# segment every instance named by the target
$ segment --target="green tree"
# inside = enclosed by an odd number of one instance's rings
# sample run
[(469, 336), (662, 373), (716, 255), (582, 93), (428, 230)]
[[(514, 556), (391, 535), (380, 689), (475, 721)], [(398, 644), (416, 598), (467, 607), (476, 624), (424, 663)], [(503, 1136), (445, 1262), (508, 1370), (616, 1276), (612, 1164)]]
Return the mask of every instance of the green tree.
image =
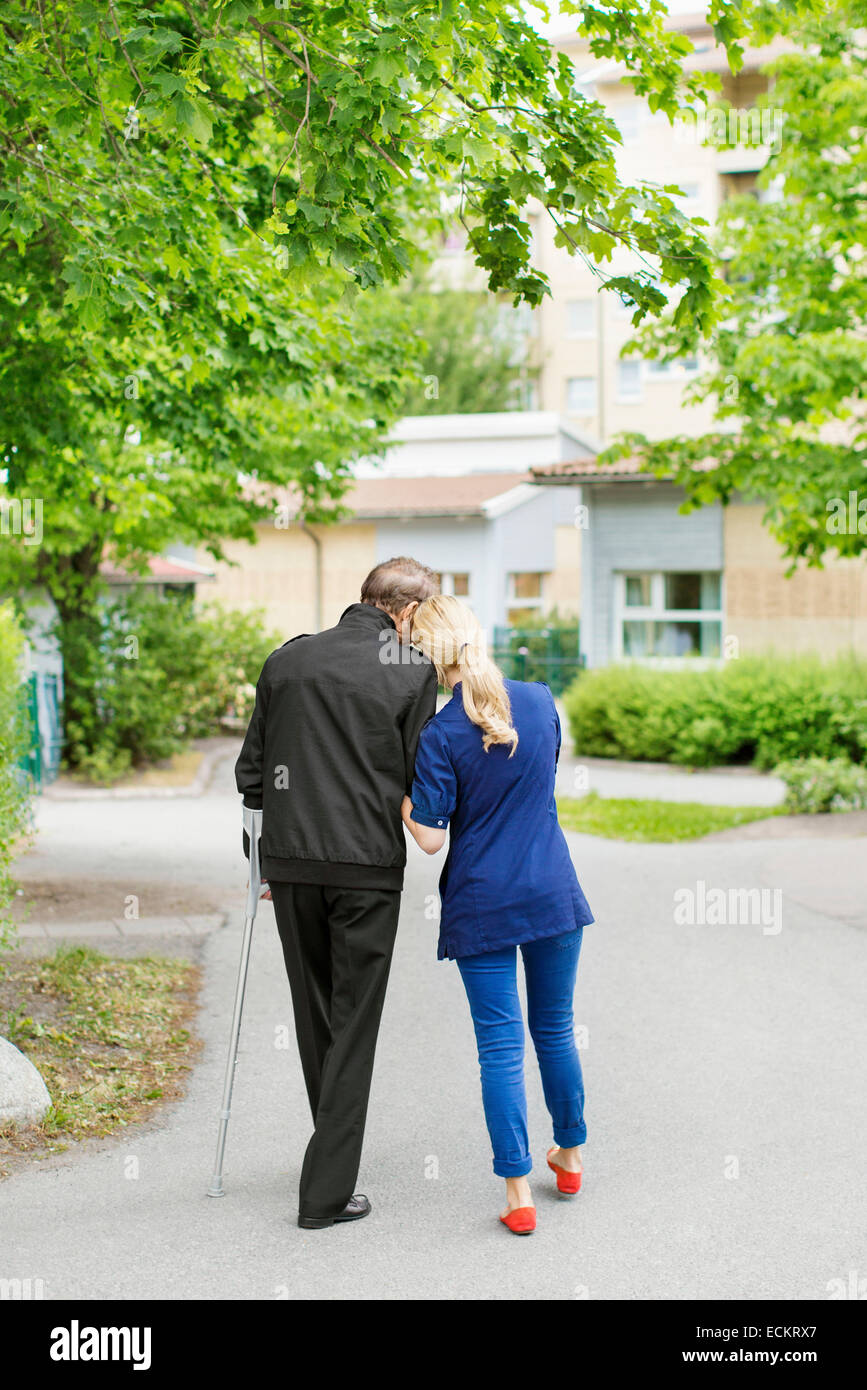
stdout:
[[(400, 323), (358, 306), (358, 291), (402, 279), (417, 245), (457, 216), (490, 289), (535, 305), (548, 287), (531, 263), (527, 203), (532, 199), (557, 223), (557, 242), (596, 265), (624, 244), (645, 258), (634, 274), (599, 278), (635, 306), (635, 322), (665, 306), (667, 289), (680, 287), (677, 322), (709, 328), (714, 312), (715, 266), (702, 235), (653, 185), (623, 186), (615, 168), (616, 126), (574, 83), (571, 65), (528, 22), (522, 4), (491, 0), (384, 0), (373, 13), (367, 3), (268, 5), (232, 0), (6, 0), (0, 18), (0, 432), (10, 497), (40, 499), (45, 509), (42, 544), (0, 544), (1, 576), (8, 586), (45, 585), (60, 609), (64, 646), (99, 638), (95, 607), (101, 555), (138, 565), (172, 539), (202, 541), (218, 556), (224, 537), (252, 537), (261, 507), (238, 487), (239, 469), (267, 483), (296, 483), (307, 517), (318, 517), (344, 490), (353, 457), (372, 451), (393, 419), (414, 364)], [(578, 14), (595, 55), (621, 59), (650, 104), (672, 116), (701, 89), (702, 77), (680, 71), (690, 41), (667, 30), (663, 0), (619, 0), (598, 9), (565, 2), (562, 11)], [(736, 62), (746, 0), (712, 0), (719, 32)], [(71, 666), (66, 675), (66, 716), (79, 717), (91, 699)]]
[(100, 644), (86, 645), (73, 656), (76, 669), (85, 674), (94, 703), (67, 727), (71, 761), (84, 776), (98, 782), (111, 782), (144, 763), (167, 758), (182, 750), (192, 738), (217, 734), (227, 716), (250, 717), (256, 680), (267, 655), (281, 641), (277, 634), (265, 630), (260, 612), (236, 612), (214, 605), (196, 609), (186, 593), (159, 597), (145, 586), (134, 587), (109, 603), (99, 604)]
[(22, 686), (23, 638), (10, 603), (0, 603), (0, 950), (11, 938), (14, 931), (9, 913), (15, 887), (10, 868), (16, 845), (26, 830), (29, 817), (29, 779), (21, 768), (21, 761), (27, 749), (28, 733)]
[[(757, 39), (767, 36), (769, 23), (781, 24), (798, 48), (768, 65), (773, 84), (762, 105), (776, 107), (784, 116), (782, 140), (757, 180), (763, 197), (732, 197), (720, 210), (716, 241), (727, 268), (728, 301), (709, 342), (709, 366), (687, 393), (687, 400), (714, 402), (716, 427), (704, 434), (651, 441), (643, 434), (624, 435), (609, 455), (632, 453), (645, 458), (648, 468), (685, 486), (688, 507), (729, 500), (737, 492), (766, 502), (765, 521), (790, 560), (819, 565), (829, 549), (852, 557), (867, 547), (867, 519), (865, 399), (867, 395), (867, 279), (864, 274), (864, 247), (867, 242), (867, 58), (861, 5), (839, 0), (808, 13), (773, 8), (758, 19)], [(642, 331), (629, 349), (671, 360), (690, 350), (695, 336), (666, 316)]]
[(528, 407), (529, 385), (538, 373), (531, 357), (531, 343), (514, 309), (501, 298), (482, 292), (463, 289), (431, 289), (421, 282), (400, 290), (417, 344), (414, 355), (419, 359), (418, 375), (408, 385), (401, 401), (401, 414), (411, 415), (520, 410)]

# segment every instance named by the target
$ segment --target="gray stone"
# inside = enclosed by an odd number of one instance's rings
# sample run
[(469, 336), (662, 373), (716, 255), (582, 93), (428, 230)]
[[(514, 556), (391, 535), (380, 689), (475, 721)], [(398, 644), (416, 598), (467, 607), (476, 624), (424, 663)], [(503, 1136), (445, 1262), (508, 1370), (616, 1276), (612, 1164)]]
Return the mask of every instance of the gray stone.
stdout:
[(0, 1037), (0, 1123), (14, 1122), (22, 1126), (37, 1124), (44, 1116), (51, 1104), (50, 1095), (40, 1074), (31, 1062), (7, 1039)]

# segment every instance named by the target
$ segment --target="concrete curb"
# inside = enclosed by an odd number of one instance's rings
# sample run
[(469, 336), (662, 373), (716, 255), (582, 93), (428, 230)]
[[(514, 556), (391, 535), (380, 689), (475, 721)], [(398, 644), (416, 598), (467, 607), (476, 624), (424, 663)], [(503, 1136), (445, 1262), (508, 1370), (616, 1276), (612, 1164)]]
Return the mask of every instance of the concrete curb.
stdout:
[(127, 920), (122, 918), (66, 923), (25, 922), (16, 929), (19, 939), (61, 940), (104, 939), (112, 940), (174, 936), (183, 936), (201, 939), (222, 927), (227, 919), (227, 913), (180, 917), (156, 917)]
[(77, 801), (164, 799), (173, 799), (181, 797), (197, 797), (203, 795), (219, 762), (238, 749), (238, 740), (228, 738), (204, 750), (202, 760), (192, 781), (186, 785), (174, 787), (93, 787), (50, 784), (44, 788), (41, 794), (46, 799), (58, 801)]

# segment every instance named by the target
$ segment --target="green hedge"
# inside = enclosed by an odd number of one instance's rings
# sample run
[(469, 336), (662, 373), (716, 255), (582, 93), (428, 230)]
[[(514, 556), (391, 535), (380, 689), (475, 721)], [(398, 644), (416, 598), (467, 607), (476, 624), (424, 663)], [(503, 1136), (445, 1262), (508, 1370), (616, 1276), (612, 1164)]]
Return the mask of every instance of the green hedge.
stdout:
[(145, 590), (137, 590), (100, 610), (95, 638), (92, 624), (64, 635), (64, 659), (73, 663), (89, 694), (85, 705), (79, 705), (66, 724), (66, 766), (83, 777), (102, 782), (114, 781), (132, 767), (167, 758), (182, 750), (191, 739), (219, 732), (223, 720), (232, 715), (244, 722), (251, 712), (256, 678), (267, 655), (281, 640), (263, 629), (261, 613), (226, 611), (216, 606), (196, 610), (181, 596), (158, 597)]
[(867, 760), (867, 661), (846, 657), (824, 663), (815, 656), (790, 657), (772, 656), (736, 658), (719, 667), (700, 669), (657, 669), (641, 664), (613, 665), (583, 674), (566, 693), (564, 701), (577, 754), (635, 760), (663, 761), (692, 766), (750, 762), (763, 769), (800, 757), (846, 758), (858, 764)]
[(7, 944), (13, 933), (9, 911), (15, 889), (11, 866), (15, 845), (27, 827), (29, 819), (30, 787), (28, 778), (19, 764), (27, 748), (28, 734), (25, 702), (22, 697), (21, 668), (24, 640), (10, 603), (2, 603), (0, 607), (0, 946)]

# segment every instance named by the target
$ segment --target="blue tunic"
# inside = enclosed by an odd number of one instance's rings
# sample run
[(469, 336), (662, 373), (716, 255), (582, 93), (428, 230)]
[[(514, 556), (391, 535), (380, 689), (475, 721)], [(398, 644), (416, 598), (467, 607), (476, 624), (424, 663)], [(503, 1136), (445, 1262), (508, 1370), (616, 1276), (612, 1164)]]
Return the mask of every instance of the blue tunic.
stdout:
[(450, 701), (424, 728), (419, 741), (411, 796), (413, 820), (428, 827), (443, 828), (450, 824), (450, 848), (440, 879), (441, 913), (438, 958), (460, 958), (565, 933), (593, 921), (558, 821), (554, 798), (555, 773), (561, 738), (560, 723), (552, 694), (546, 684), (505, 681), (519, 742), (513, 758), (507, 745), (493, 745), (485, 753), (480, 729), (465, 713), (459, 681)]

